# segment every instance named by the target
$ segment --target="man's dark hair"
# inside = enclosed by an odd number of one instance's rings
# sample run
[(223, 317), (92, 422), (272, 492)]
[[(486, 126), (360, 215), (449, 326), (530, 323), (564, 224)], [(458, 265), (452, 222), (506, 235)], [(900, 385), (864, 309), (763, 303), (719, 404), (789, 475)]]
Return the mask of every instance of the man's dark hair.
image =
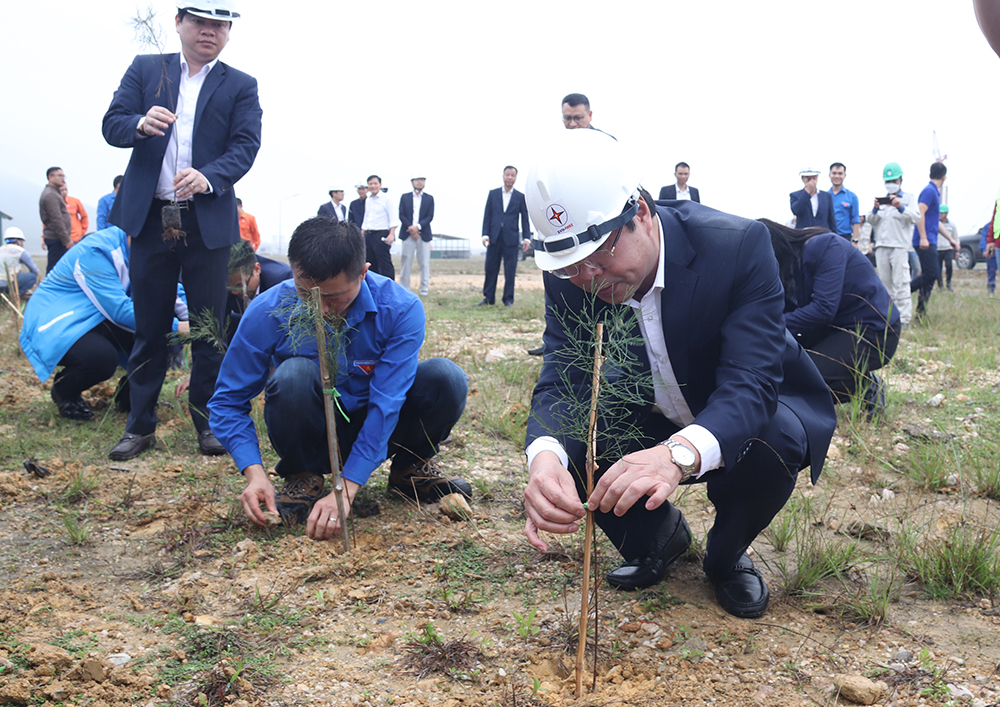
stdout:
[[(656, 214), (656, 205), (655, 201), (650, 193), (641, 186), (639, 188), (639, 192), (641, 199), (645, 201), (647, 206), (652, 214)], [(635, 217), (624, 224), (626, 232), (632, 232), (636, 229), (635, 222)], [(625, 207), (629, 206), (628, 202)]]
[(382, 181), (381, 179), (378, 175), (374, 174), (371, 174), (366, 180), (366, 182), (371, 181), (373, 178), (378, 180), (380, 185)]
[(119, 185), (123, 180), (123, 175), (119, 175), (114, 178), (113, 183), (113, 188), (117, 188)]
[(505, 172), (509, 169), (513, 169), (516, 173), (518, 172), (517, 168), (511, 165), (508, 165), (504, 167), (503, 172)]
[(46, 179), (50, 178), (50, 177), (53, 173), (57, 171), (61, 171), (63, 169), (60, 167), (54, 166), (49, 168), (48, 168), (46, 172)]
[(947, 166), (942, 162), (934, 162), (930, 168), (930, 179), (940, 179), (944, 178), (947, 172)]
[(241, 270), (246, 277), (250, 277), (253, 273), (254, 265), (258, 262), (251, 244), (247, 241), (242, 240), (231, 247), (228, 271), (230, 276)]
[(242, 198), (236, 198), (236, 202), (238, 206), (242, 207), (243, 203), (241, 199)]
[(289, 263), (306, 277), (317, 282), (321, 282), (337, 276), (342, 272), (350, 279), (360, 278), (366, 261), (365, 241), (360, 229), (354, 224), (343, 221), (335, 221), (326, 217), (313, 217), (300, 224), (295, 230), (289, 242), (287, 255)]
[(690, 170), (690, 166), (685, 162), (681, 161), (675, 165), (675, 173), (679, 168), (683, 167), (686, 168)]
[(563, 98), (562, 103), (570, 105), (572, 107), (583, 105), (588, 112), (590, 109), (590, 105), (588, 97), (581, 93), (570, 93)]
[(831, 172), (834, 168), (838, 167), (843, 168), (846, 174), (846, 167), (843, 163), (837, 162), (835, 162), (830, 165), (829, 169)]

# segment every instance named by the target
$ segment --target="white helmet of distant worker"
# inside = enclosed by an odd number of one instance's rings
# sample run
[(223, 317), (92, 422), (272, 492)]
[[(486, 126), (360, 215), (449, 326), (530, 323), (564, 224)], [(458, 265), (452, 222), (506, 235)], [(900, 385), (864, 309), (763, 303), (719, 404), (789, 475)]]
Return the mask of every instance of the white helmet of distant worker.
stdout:
[(566, 130), (554, 133), (529, 171), (525, 191), (527, 210), (537, 233), (532, 242), (536, 264), (540, 269), (554, 272), (587, 258), (597, 250), (613, 231), (632, 219), (638, 210), (640, 180), (636, 169), (619, 142), (602, 132), (594, 130)]
[(231, 21), (240, 19), (240, 13), (236, 11), (236, 0), (177, 0), (176, 5), (178, 10), (184, 10), (193, 15), (208, 19)]
[(7, 228), (4, 234), (4, 243), (10, 243), (18, 241), (24, 241), (25, 239), (23, 232), (20, 228), (12, 226)]

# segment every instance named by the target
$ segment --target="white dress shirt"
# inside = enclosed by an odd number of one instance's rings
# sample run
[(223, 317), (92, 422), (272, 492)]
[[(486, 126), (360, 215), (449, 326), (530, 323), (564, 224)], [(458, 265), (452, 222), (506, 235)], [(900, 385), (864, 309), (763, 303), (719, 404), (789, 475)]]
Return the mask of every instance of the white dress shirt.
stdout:
[(811, 207), (812, 209), (812, 213), (815, 218), (818, 212), (818, 190), (817, 193), (813, 194), (810, 198)]
[[(156, 198), (169, 201), (175, 198), (174, 178), (179, 171), (192, 166), (192, 146), (194, 122), (198, 98), (205, 80), (210, 72), (218, 62), (218, 58), (206, 64), (195, 76), (189, 76), (189, 65), (182, 51), (180, 55), (181, 70), (178, 97), (175, 113), (177, 117), (169, 136), (168, 143), (163, 159), (155, 193)], [(211, 183), (207, 191), (212, 192)]]
[(342, 203), (338, 205), (331, 197), (330, 202), (333, 207), (333, 210), (335, 215), (335, 219), (339, 221), (343, 221), (347, 220), (346, 210), (346, 206)]
[(682, 189), (679, 184), (676, 187), (676, 200), (691, 200), (690, 191), (686, 188)]
[(505, 214), (508, 207), (511, 199), (513, 187), (509, 191), (504, 188), (502, 190), (502, 204), (503, 208), (502, 210)]
[(369, 194), (365, 201), (365, 213), (362, 230), (389, 230), (399, 226), (399, 222), (396, 204), (381, 190), (374, 195)]
[[(670, 362), (663, 331), (661, 309), (664, 280), (665, 247), (663, 241), (664, 230), (662, 221), (658, 221), (660, 226), (660, 245), (656, 277), (652, 286), (641, 301), (631, 300), (627, 303), (636, 310), (653, 376), (655, 408), (672, 422), (681, 428), (676, 434), (685, 438), (697, 449), (701, 457), (701, 463), (696, 478), (723, 465), (719, 442), (710, 431), (699, 425), (693, 424), (694, 416), (682, 394)], [(533, 441), (526, 450), (529, 468), (536, 455), (543, 451), (551, 451), (557, 454), (564, 466), (568, 467), (568, 456), (560, 443), (554, 437), (542, 436)]]
[(413, 204), (412, 225), (417, 227), (418, 231), (422, 230), (419, 223), (419, 217), (422, 200), (422, 192), (414, 191), (413, 194)]

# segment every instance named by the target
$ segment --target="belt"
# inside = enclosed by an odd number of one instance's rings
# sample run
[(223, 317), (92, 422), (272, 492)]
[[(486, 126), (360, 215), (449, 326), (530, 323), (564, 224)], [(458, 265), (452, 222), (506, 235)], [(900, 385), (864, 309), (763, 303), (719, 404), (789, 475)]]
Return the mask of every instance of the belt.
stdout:
[(187, 210), (191, 208), (191, 200), (185, 200), (174, 202), (157, 198), (153, 198), (153, 204), (156, 205), (162, 206), (175, 204), (180, 210)]

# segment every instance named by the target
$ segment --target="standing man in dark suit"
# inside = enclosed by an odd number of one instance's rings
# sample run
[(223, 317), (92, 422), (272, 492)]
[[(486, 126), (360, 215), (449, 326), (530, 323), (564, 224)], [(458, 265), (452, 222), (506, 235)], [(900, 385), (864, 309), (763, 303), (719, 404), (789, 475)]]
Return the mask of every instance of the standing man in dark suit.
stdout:
[(320, 206), (317, 213), (318, 216), (324, 216), (338, 220), (347, 220), (347, 208), (341, 203), (344, 198), (344, 189), (337, 187), (333, 187), (329, 192), (331, 199)]
[(400, 223), (400, 237), (402, 241), (402, 262), (400, 282), (405, 288), (410, 289), (411, 267), (415, 254), (420, 272), (419, 294), (426, 297), (429, 292), (429, 272), (430, 246), (433, 236), (430, 224), (434, 217), (434, 200), (432, 195), (424, 193), (426, 177), (412, 177), (413, 191), (401, 196), (398, 211)]
[(675, 174), (676, 184), (662, 187), (659, 193), (659, 200), (688, 200), (700, 203), (700, 197), (698, 189), (693, 187), (688, 187), (687, 184), (690, 174), (690, 168), (688, 164), (682, 161), (675, 166)]
[[(103, 134), (109, 145), (132, 149), (131, 159), (108, 221), (132, 235), (130, 275), (136, 318), (135, 344), (128, 365), (131, 393), (131, 408), (124, 435), (108, 455), (114, 460), (130, 460), (155, 444), (156, 406), (166, 371), (168, 342), (177, 284), (181, 272), (191, 313), (208, 312), (221, 325), (225, 315), (227, 270), (231, 246), (240, 240), (233, 186), (252, 166), (260, 146), (261, 112), (255, 79), (217, 60), (228, 40), (233, 20), (239, 19), (234, 0), (181, 0), (174, 23), (182, 45), (180, 54), (137, 56), (123, 77), (103, 121)], [(202, 453), (213, 455), (226, 453), (209, 429), (207, 403), (213, 392), (222, 356), (211, 341), (193, 341), (189, 407)], [(180, 228), (168, 227), (179, 206)]]
[(795, 227), (799, 229), (817, 227), (827, 228), (831, 233), (838, 233), (832, 196), (828, 191), (818, 191), (818, 179), (819, 171), (812, 169), (804, 169), (798, 173), (804, 185), (803, 189), (790, 193), (790, 208), (796, 218)]
[(365, 208), (365, 201), (368, 194), (367, 184), (358, 182), (355, 186), (358, 196), (358, 198), (352, 201), (349, 206), (348, 218), (349, 222), (361, 229), (364, 220)]
[[(514, 306), (514, 287), (519, 247), (526, 252), (530, 244), (530, 223), (523, 193), (513, 188), (517, 175), (517, 169), (509, 165), (504, 168), (503, 175), (504, 186), (490, 191), (485, 207), (483, 225), (483, 245), (487, 247), (485, 267), (484, 298), (475, 306), (494, 305), (496, 288), (501, 259), (503, 262), (505, 279), (502, 300), (506, 307)], [(523, 228), (518, 230), (519, 217)]]
[[(547, 548), (538, 531), (564, 534), (578, 531), (586, 500), (598, 524), (626, 560), (606, 578), (616, 589), (633, 590), (661, 582), (669, 566), (686, 551), (692, 536), (682, 513), (667, 500), (682, 483), (705, 483), (716, 512), (703, 565), (723, 609), (738, 617), (753, 618), (766, 611), (770, 591), (745, 550), (791, 497), (799, 470), (811, 466), (813, 482), (818, 477), (837, 420), (830, 394), (813, 362), (785, 329), (783, 291), (767, 231), (761, 224), (682, 201), (659, 207), (643, 188), (620, 144), (592, 131), (562, 132), (528, 176), (527, 204), (539, 235), (534, 241), (536, 263), (554, 276), (546, 278), (546, 357), (534, 393), (527, 431), (529, 476), (525, 497), (527, 539), (542, 552)], [(641, 398), (609, 423), (637, 430), (627, 439), (603, 437), (598, 440), (599, 479), (588, 499), (582, 480), (586, 447), (565, 425), (567, 409), (590, 403), (592, 370), (574, 363), (572, 340), (594, 336), (572, 318), (594, 306), (598, 313), (625, 306), (636, 310), (631, 333), (642, 341), (634, 347), (635, 365), (650, 375), (652, 386), (634, 391)]]

